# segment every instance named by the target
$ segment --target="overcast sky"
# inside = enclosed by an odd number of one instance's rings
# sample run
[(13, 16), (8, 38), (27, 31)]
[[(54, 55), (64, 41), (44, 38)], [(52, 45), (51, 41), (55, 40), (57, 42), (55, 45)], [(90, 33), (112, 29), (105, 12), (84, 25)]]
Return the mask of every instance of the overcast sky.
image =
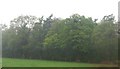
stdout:
[(68, 17), (74, 13), (78, 13), (78, 14), (87, 16), (88, 17), (92, 17), (93, 19), (98, 18), (100, 20), (105, 15), (114, 14), (116, 17), (117, 20), (118, 10), (118, 1), (120, 0), (0, 0), (0, 23), (10, 24), (10, 20), (11, 20), (21, 15), (33, 15), (39, 17), (43, 16), (48, 17), (52, 12), (54, 16), (57, 17), (65, 18)]

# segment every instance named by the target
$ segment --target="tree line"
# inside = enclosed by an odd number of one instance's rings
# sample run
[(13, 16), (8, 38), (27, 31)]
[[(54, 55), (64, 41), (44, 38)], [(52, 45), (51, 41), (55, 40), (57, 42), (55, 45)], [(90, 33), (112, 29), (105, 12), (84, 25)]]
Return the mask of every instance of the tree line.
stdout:
[(102, 20), (98, 22), (97, 23), (97, 19), (94, 19), (94, 20), (90, 17), (81, 16), (78, 14), (74, 14), (69, 17), (64, 19), (60, 18), (53, 18), (53, 17), (52, 13), (49, 17), (45, 18), (43, 17), (45, 16), (39, 17), (28, 15), (24, 16), (20, 16), (10, 21), (10, 25), (9, 26), (5, 25), (1, 25), (2, 29), (2, 52), (3, 57), (16, 58), (36, 59), (56, 60), (64, 61), (68, 61), (87, 62), (102, 62), (106, 61), (113, 62), (115, 63), (118, 59), (118, 40), (117, 27), (117, 23), (114, 18), (115, 18), (112, 14), (107, 16), (104, 16)]

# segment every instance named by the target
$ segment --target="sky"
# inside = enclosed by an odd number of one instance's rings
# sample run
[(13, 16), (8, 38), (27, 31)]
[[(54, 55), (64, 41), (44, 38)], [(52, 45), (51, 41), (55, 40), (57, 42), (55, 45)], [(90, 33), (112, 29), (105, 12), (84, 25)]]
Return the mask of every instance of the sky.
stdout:
[(43, 16), (47, 17), (51, 14), (55, 15), (53, 16), (55, 17), (66, 18), (70, 16), (75, 13), (78, 13), (79, 15), (83, 15), (87, 17), (92, 17), (93, 19), (97, 19), (101, 20), (105, 15), (114, 14), (115, 18), (116, 16), (116, 21), (118, 17), (118, 1), (120, 1), (120, 0), (0, 0), (0, 23), (9, 25), (10, 24), (10, 20), (14, 20), (12, 19), (16, 18), (21, 15), (31, 15), (39, 17)]

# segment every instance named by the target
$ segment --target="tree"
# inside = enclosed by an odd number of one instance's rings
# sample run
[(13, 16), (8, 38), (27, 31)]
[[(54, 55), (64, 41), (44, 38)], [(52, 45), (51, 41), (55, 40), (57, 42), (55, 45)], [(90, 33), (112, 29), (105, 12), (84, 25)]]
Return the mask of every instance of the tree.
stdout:
[[(75, 14), (71, 16), (71, 17), (64, 20), (56, 20), (54, 24), (53, 22), (51, 29), (50, 27), (50, 30), (47, 35), (45, 39), (44, 45), (49, 48), (56, 49), (56, 48), (60, 48), (65, 51), (63, 52), (65, 53), (61, 53), (63, 54), (62, 56), (66, 59), (71, 60), (73, 60), (71, 59), (75, 60), (75, 58), (79, 58), (79, 60), (85, 58), (85, 56), (82, 56), (85, 54), (89, 52), (89, 50), (88, 50), (90, 46), (91, 42), (90, 43), (91, 37), (91, 35), (94, 28), (95, 24), (92, 20), (91, 18), (86, 18), (83, 16), (77, 15), (79, 14)], [(74, 55), (74, 59), (73, 58)]]
[(93, 33), (94, 47), (92, 48), (95, 48), (96, 54), (94, 54), (98, 56), (97, 57), (95, 56), (96, 57), (98, 61), (113, 61), (117, 60), (118, 49), (118, 45), (117, 41), (118, 43), (117, 39), (116, 30), (116, 26), (114, 22), (114, 16), (112, 15), (107, 15), (109, 16), (105, 16), (101, 22), (101, 23), (96, 26)]
[[(8, 35), (7, 39), (8, 37), (8, 40), (6, 44), (9, 44), (7, 46), (9, 47), (6, 49), (12, 50), (10, 52), (14, 53), (10, 56), (15, 57), (23, 57), (23, 59), (25, 55), (23, 54), (27, 51), (24, 51), (25, 48), (23, 47), (26, 46), (28, 44), (28, 40), (30, 31), (31, 31), (33, 26), (34, 26), (34, 24), (37, 20), (38, 19), (34, 16), (19, 16), (19, 17), (12, 20), (11, 21), (10, 27), (7, 31), (6, 29), (7, 32), (4, 34)], [(9, 36), (8, 34), (9, 32)], [(4, 38), (3, 39), (4, 41)]]
[(52, 18), (53, 15), (51, 14), (50, 16), (45, 19), (43, 17), (38, 18), (34, 16), (20, 16), (16, 18), (11, 21), (10, 27), (6, 27), (6, 25), (2, 25), (2, 37), (3, 53), (3, 57), (21, 58), (38, 59), (56, 60), (69, 61), (75, 61), (80, 62), (78, 61), (85, 62), (96, 62), (109, 61), (113, 62), (117, 60), (118, 45), (117, 41), (118, 35), (116, 31), (117, 31), (117, 25), (114, 20), (114, 16), (112, 15), (104, 16), (104, 18), (99, 22), (101, 23), (96, 23), (97, 19), (94, 20), (90, 17), (86, 18), (85, 16), (81, 16), (78, 14), (74, 14), (70, 16), (71, 17), (65, 19), (59, 18)]

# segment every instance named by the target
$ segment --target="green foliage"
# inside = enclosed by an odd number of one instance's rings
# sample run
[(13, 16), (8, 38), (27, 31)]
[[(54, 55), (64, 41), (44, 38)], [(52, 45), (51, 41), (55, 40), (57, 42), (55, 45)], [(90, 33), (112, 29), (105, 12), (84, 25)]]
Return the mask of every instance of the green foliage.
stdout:
[(80, 62), (78, 61), (87, 62), (93, 62), (112, 61), (116, 61), (117, 59), (117, 53), (118, 49), (117, 40), (116, 28), (116, 24), (114, 20), (114, 16), (112, 15), (105, 16), (101, 21), (100, 23), (96, 23), (96, 19), (94, 22), (93, 19), (89, 17), (87, 19), (85, 16), (81, 16), (78, 14), (74, 14), (68, 18), (64, 19), (56, 18), (52, 18), (53, 15), (50, 15), (48, 18), (44, 19), (42, 15), (41, 19), (34, 16), (19, 16), (19, 17), (12, 20), (9, 28), (4, 25), (3, 26), (3, 39), (2, 37), (3, 45), (3, 57), (25, 58), (34, 59), (43, 59), (56, 60), (71, 61), (75, 61)]
[(114, 19), (113, 17), (112, 19), (113, 15), (108, 15), (110, 16), (106, 16), (106, 18), (104, 17), (100, 24), (96, 26), (93, 32), (93, 36), (94, 44), (93, 48), (95, 49), (96, 53), (96, 54), (98, 57), (98, 59), (96, 60), (101, 61), (101, 60), (108, 61), (112, 61), (117, 60), (118, 54), (118, 37), (116, 31), (116, 24), (114, 23)]

